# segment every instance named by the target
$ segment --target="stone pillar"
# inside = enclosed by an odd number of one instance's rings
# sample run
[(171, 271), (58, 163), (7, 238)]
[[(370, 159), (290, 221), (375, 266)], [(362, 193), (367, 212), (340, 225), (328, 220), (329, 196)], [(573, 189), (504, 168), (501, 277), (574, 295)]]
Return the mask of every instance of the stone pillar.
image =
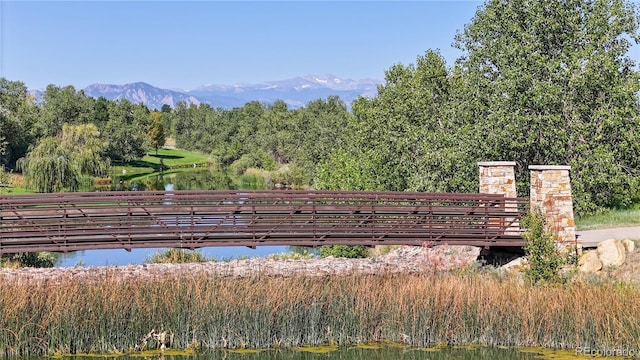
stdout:
[(562, 245), (566, 248), (576, 247), (578, 250), (582, 248), (582, 244), (576, 238), (576, 229), (574, 219), (572, 196), (570, 180), (570, 166), (540, 165), (529, 165), (530, 175), (530, 201), (531, 209), (539, 208), (547, 221), (547, 224), (552, 234), (557, 237), (558, 243)]
[[(485, 194), (504, 194), (506, 197), (513, 198), (517, 197), (515, 178), (515, 168), (516, 162), (498, 161), (492, 162), (479, 162), (479, 192)], [(489, 219), (490, 223), (496, 222), (496, 226), (508, 225), (505, 235), (516, 235), (520, 233), (520, 227), (517, 217), (504, 217), (497, 219)], [(505, 204), (505, 212), (518, 212), (517, 203), (507, 201)]]
[(503, 194), (507, 197), (516, 197), (515, 171), (514, 168), (516, 164), (515, 162), (499, 162), (479, 162), (479, 192), (485, 194)]

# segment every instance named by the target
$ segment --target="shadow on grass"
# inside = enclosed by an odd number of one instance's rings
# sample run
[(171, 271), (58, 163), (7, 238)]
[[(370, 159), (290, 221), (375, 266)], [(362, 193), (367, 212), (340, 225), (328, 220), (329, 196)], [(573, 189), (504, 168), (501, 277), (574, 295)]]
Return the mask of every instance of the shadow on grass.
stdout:
[(159, 155), (153, 154), (148, 154), (148, 156), (149, 156), (161, 159), (182, 159), (185, 157), (183, 156), (173, 155), (169, 155), (157, 154)]
[(154, 168), (158, 166), (158, 164), (153, 162), (146, 161), (140, 160), (131, 160), (133, 161), (125, 162), (115, 162), (111, 165), (116, 166), (127, 166), (139, 168)]

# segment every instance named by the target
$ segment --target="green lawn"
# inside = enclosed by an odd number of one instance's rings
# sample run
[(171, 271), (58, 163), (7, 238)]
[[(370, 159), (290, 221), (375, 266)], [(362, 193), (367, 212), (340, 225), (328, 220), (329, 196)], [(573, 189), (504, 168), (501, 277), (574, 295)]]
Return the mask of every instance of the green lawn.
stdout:
[(640, 204), (636, 204), (636, 206), (630, 209), (620, 210), (612, 210), (605, 213), (578, 218), (576, 218), (576, 225), (579, 230), (586, 230), (617, 227), (640, 226)]
[[(201, 167), (208, 166), (211, 161), (210, 156), (206, 154), (184, 150), (163, 148), (158, 150), (158, 156), (153, 150), (141, 159), (126, 163), (121, 163), (113, 162), (111, 168), (111, 173), (121, 175), (120, 179), (126, 178), (126, 180), (137, 179), (142, 179), (160, 168), (161, 160), (165, 168), (164, 174), (167, 175), (178, 172), (191, 171), (194, 165)], [(21, 187), (16, 187), (9, 186), (5, 187), (0, 187), (0, 194), (14, 194), (29, 193), (33, 192)]]
[(163, 160), (164, 164), (170, 167), (178, 167), (191, 166), (194, 164), (207, 164), (210, 160), (210, 156), (206, 154), (184, 150), (176, 149), (165, 149), (163, 148), (158, 150), (158, 155), (153, 151), (141, 159), (143, 161), (156, 164), (160, 164), (160, 160)]
[(155, 154), (155, 151), (150, 152), (141, 159), (132, 161), (127, 163), (118, 163), (114, 162), (111, 167), (111, 171), (117, 173), (122, 173), (124, 169), (128, 173), (149, 173), (160, 168), (161, 162), (163, 163), (165, 168), (182, 168), (193, 167), (194, 164), (201, 166), (210, 163), (210, 155), (185, 150), (173, 149), (165, 149), (163, 148), (158, 150), (158, 155)]
[(0, 187), (0, 194), (19, 194), (30, 193), (32, 192), (24, 188), (20, 187), (7, 186), (5, 187)]

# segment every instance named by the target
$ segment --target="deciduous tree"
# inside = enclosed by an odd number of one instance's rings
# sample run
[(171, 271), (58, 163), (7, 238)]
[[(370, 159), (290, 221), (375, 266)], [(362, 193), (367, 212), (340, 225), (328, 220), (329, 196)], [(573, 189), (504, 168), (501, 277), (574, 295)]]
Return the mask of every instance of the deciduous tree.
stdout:
[(456, 39), (456, 44), (465, 54), (457, 63), (465, 78), (467, 103), (462, 104), (468, 121), (476, 124), (478, 153), (487, 160), (516, 160), (518, 164), (518, 178), (527, 180), (526, 167), (530, 164), (567, 164), (571, 166), (577, 213), (591, 212), (602, 206), (625, 206), (640, 196), (638, 192), (640, 171), (640, 118), (638, 108), (639, 77), (634, 61), (627, 55), (632, 41), (638, 41), (638, 16), (634, 4), (623, 0), (542, 0), (518, 0), (510, 1), (488, 0)]
[(109, 120), (106, 126), (105, 138), (108, 142), (107, 154), (112, 160), (121, 161), (127, 161), (140, 158), (146, 154), (145, 146), (147, 135), (145, 131), (149, 122), (145, 117), (145, 110), (139, 106), (131, 104), (128, 100), (124, 99), (110, 103), (109, 112)]
[(8, 168), (14, 168), (16, 160), (25, 154), (33, 140), (31, 133), (31, 129), (37, 116), (37, 109), (32, 98), (28, 95), (26, 87), (24, 83), (17, 81), (10, 81), (4, 78), (0, 78), (0, 167), (4, 166)]
[(158, 154), (158, 148), (164, 145), (165, 141), (165, 134), (162, 113), (156, 111), (151, 112), (152, 121), (149, 127), (148, 133), (147, 133), (152, 147), (155, 149), (156, 155)]
[(19, 159), (18, 164), (24, 175), (27, 187), (39, 192), (77, 191), (81, 176), (103, 174), (107, 171), (110, 162), (102, 156), (106, 147), (106, 142), (100, 139), (100, 135), (95, 125), (91, 124), (77, 125), (64, 124), (62, 133), (55, 137), (46, 137), (40, 140), (37, 146), (28, 153), (26, 157)]
[(41, 109), (41, 113), (34, 125), (33, 129), (34, 135), (38, 138), (49, 136), (56, 136), (62, 129), (63, 124), (84, 124), (92, 122), (93, 106), (92, 102), (82, 91), (78, 91), (72, 86), (59, 87), (52, 84), (48, 85), (42, 97)]
[(456, 130), (446, 116), (449, 105), (449, 77), (444, 60), (437, 51), (428, 51), (418, 58), (415, 65), (396, 64), (385, 72), (385, 84), (378, 87), (378, 95), (372, 99), (360, 97), (353, 104), (353, 116), (345, 130), (345, 145), (337, 149), (326, 161), (322, 162), (318, 170), (317, 187), (356, 190), (391, 190), (402, 191), (410, 189), (422, 190), (451, 189), (452, 185), (445, 181), (456, 174), (446, 172), (452, 169), (432, 165), (440, 162), (433, 159), (448, 158), (451, 153), (435, 151), (441, 148), (449, 149), (450, 142), (446, 142)]

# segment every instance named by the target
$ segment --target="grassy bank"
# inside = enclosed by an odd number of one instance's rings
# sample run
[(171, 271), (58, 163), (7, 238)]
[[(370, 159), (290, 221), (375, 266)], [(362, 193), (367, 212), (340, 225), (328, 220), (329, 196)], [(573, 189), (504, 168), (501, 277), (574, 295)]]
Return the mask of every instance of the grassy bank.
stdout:
[(453, 344), (488, 344), (555, 347), (640, 348), (640, 289), (632, 285), (609, 283), (533, 287), (521, 283), (516, 279), (484, 274), (455, 275), (451, 274), (335, 277), (331, 278), (284, 278), (262, 277), (234, 279), (199, 276), (155, 280), (115, 279), (107, 273), (91, 284), (66, 279), (56, 283), (44, 281), (0, 281), (0, 355), (21, 356), (59, 353), (124, 351), (135, 347), (141, 337), (152, 329), (164, 328), (175, 334), (174, 347), (184, 348), (195, 345), (205, 348), (256, 348), (327, 344), (350, 344), (381, 340), (390, 340), (420, 346), (446, 341)]
[(579, 230), (588, 230), (618, 227), (633, 226), (640, 226), (640, 204), (636, 204), (635, 207), (628, 209), (615, 209), (602, 213), (584, 217), (576, 218), (576, 225)]
[[(175, 173), (188, 171), (192, 171), (196, 167), (203, 167), (211, 165), (211, 159), (209, 155), (185, 150), (160, 148), (157, 155), (154, 150), (138, 160), (134, 160), (126, 163), (113, 163), (110, 169), (111, 174), (117, 176), (122, 180), (138, 180), (143, 179), (162, 168), (166, 170), (162, 174), (168, 176)], [(34, 192), (24, 187), (24, 180), (21, 174), (12, 173), (7, 175), (9, 180), (5, 184), (0, 181), (0, 194), (13, 194), (29, 193)], [(109, 188), (111, 181), (108, 177), (107, 179), (96, 179), (97, 183), (93, 182), (95, 186)]]
[(120, 163), (114, 162), (111, 167), (111, 172), (119, 174), (122, 173), (148, 173), (158, 171), (162, 165), (165, 169), (192, 168), (194, 165), (199, 166), (207, 166), (211, 161), (210, 155), (179, 149), (174, 149), (160, 148), (157, 155), (154, 150), (138, 160), (134, 160), (126, 163)]
[(0, 167), (0, 194), (17, 194), (30, 193), (24, 186), (24, 179), (21, 174), (4, 172), (3, 173), (4, 169)]

